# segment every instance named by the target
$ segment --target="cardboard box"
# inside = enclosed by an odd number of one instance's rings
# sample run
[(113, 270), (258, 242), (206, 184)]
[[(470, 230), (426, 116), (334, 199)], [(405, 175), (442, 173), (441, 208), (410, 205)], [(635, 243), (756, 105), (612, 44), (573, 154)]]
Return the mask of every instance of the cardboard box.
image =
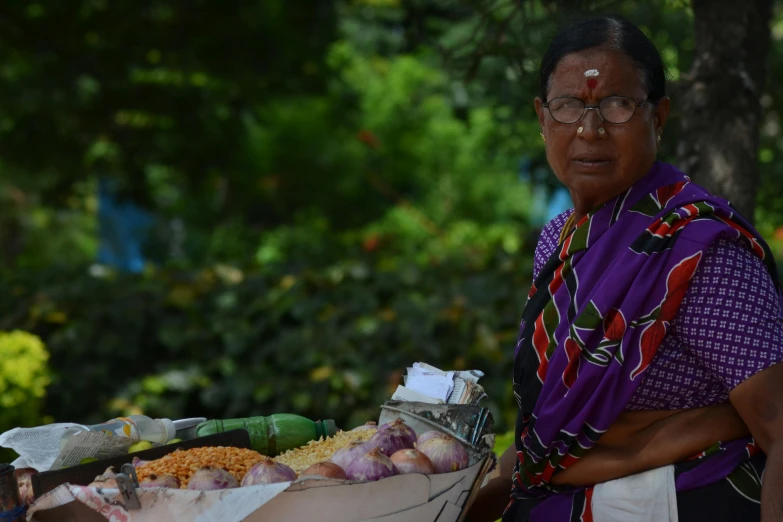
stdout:
[[(231, 498), (237, 493), (248, 495), (254, 499), (260, 497), (269, 486), (257, 486), (220, 491), (196, 492), (177, 490), (145, 490), (140, 493), (142, 510), (121, 510), (119, 492), (110, 489), (98, 491), (94, 488), (63, 485), (36, 501), (36, 506), (60, 496), (45, 509), (34, 509), (30, 520), (40, 522), (153, 522), (178, 521), (211, 522), (217, 520), (229, 522), (309, 521), (330, 522), (457, 522), (466, 504), (486, 472), (488, 460), (485, 459), (464, 470), (440, 475), (400, 475), (375, 482), (359, 483), (312, 479), (292, 483), (254, 511), (248, 498)], [(85, 497), (78, 492), (74, 496), (69, 489), (95, 490), (94, 496)]]
[(65, 484), (39, 498), (31, 508), (29, 520), (40, 522), (155, 522), (175, 521), (212, 522), (218, 520), (225, 522), (313, 521), (324, 522), (459, 522), (478, 491), (494, 459), (491, 453), (494, 438), (491, 434), (491, 418), (482, 407), (461, 406), (395, 402), (384, 404), (383, 415), (402, 415), (409, 422), (424, 419), (422, 426), (436, 426), (469, 441), (470, 466), (462, 471), (428, 476), (418, 474), (400, 475), (374, 482), (358, 483), (328, 479), (308, 479), (286, 484), (247, 487), (218, 491), (195, 491), (160, 489), (151, 490), (136, 489), (142, 508), (138, 510), (125, 510), (118, 490), (90, 488)]

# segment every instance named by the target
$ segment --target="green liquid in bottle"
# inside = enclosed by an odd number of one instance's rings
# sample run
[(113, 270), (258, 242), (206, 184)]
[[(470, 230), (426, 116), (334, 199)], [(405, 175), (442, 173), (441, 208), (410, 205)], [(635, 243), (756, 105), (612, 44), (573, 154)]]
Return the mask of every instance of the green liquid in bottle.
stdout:
[(247, 430), (250, 436), (251, 448), (263, 455), (273, 457), (285, 451), (305, 445), (312, 440), (333, 435), (337, 432), (334, 420), (313, 421), (301, 416), (290, 414), (276, 414), (266, 417), (261, 416), (248, 418), (217, 420), (210, 420), (200, 424), (197, 428), (198, 437), (241, 428)]

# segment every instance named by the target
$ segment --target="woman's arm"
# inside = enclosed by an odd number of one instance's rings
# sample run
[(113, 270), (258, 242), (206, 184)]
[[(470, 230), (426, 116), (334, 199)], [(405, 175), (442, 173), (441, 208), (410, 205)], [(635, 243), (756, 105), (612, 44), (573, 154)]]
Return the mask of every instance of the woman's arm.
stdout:
[(498, 465), (498, 472), (479, 492), (474, 502), (469, 509), (467, 522), (493, 522), (501, 518), (504, 510), (509, 501), (512, 483), (512, 475), (517, 462), (516, 449), (512, 443), (500, 457)]
[[(602, 436), (597, 445), (569, 468), (555, 475), (552, 482), (556, 484), (566, 484), (576, 486), (589, 486), (682, 461), (704, 450), (719, 441), (734, 440), (748, 435), (748, 428), (731, 404), (726, 403), (696, 409), (673, 412), (638, 412), (626, 413)], [(651, 422), (657, 413), (659, 418)]]
[(730, 400), (749, 428), (757, 443), (767, 456), (762, 488), (761, 511), (761, 522), (783, 522), (783, 363), (779, 363), (756, 374), (737, 386), (730, 394)]

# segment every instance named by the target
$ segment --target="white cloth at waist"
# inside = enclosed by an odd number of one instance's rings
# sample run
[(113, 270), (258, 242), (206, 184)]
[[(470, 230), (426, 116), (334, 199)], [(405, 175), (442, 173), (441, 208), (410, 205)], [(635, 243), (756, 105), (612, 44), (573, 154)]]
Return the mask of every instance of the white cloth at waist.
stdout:
[(677, 501), (673, 465), (663, 467), (596, 485), (593, 492), (592, 503), (593, 521), (598, 522), (678, 522)]

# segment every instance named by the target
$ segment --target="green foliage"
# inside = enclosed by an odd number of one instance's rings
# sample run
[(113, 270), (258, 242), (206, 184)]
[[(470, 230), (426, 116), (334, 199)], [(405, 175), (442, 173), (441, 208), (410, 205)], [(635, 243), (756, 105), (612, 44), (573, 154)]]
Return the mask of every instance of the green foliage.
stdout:
[(515, 436), (514, 430), (513, 429), (504, 433), (497, 433), (495, 440), (495, 446), (494, 450), (499, 456), (509, 447), (514, 444), (514, 440)]
[[(44, 400), (29, 390), (31, 407), (8, 415), (31, 415), (6, 422), (21, 424), (41, 420), (36, 401), (56, 420), (98, 422), (122, 413), (143, 412), (155, 415), (228, 417), (289, 411), (351, 425), (373, 418), (409, 364), (420, 359), (447, 368), (482, 368), (499, 430), (513, 425), (514, 411), (509, 385), (513, 345), (530, 274), (535, 232), (529, 225), (534, 191), (518, 179), (520, 159), (546, 164), (532, 100), (538, 93), (537, 62), (558, 26), (578, 13), (614, 9), (639, 24), (661, 50), (674, 83), (688, 71), (693, 57), (692, 13), (688, 1), (429, 1), (369, 0), (323, 1), (199, 2), (161, 0), (141, 9), (135, 2), (80, 0), (75, 3), (18, 3), (5, 9), (0, 38), (0, 242), (0, 296), (0, 330), (26, 330), (42, 338), (51, 353), (52, 382)], [(112, 177), (125, 197), (153, 211), (161, 223), (145, 252), (160, 266), (134, 277), (91, 265), (97, 252), (97, 180)], [(760, 227), (782, 253), (779, 121), (782, 8), (777, 5), (761, 154)], [(661, 152), (668, 159), (676, 152), (678, 116), (675, 86), (673, 112)]]
[(19, 426), (31, 427), (44, 423), (46, 418), (41, 414), (42, 399), (46, 396), (46, 388), (50, 382), (50, 373), (48, 365), (49, 354), (40, 338), (24, 331), (15, 330), (8, 332), (0, 331), (0, 432)]
[(291, 411), (316, 418), (334, 418), (345, 427), (377, 417), (378, 406), (391, 395), (407, 365), (419, 359), (450, 368), (480, 368), (488, 374), (485, 383), (500, 427), (507, 425), (511, 399), (507, 392), (513, 342), (524, 294), (517, 289), (529, 287), (529, 257), (507, 255), (499, 242), (471, 257), (455, 255), (426, 264), (387, 260), (383, 245), (345, 255), (341, 261), (321, 269), (288, 270), (284, 265), (253, 273), (221, 265), (194, 273), (154, 272), (135, 277), (108, 273), (97, 277), (79, 271), (50, 273), (51, 280), (37, 272), (4, 278), (0, 290), (6, 295), (13, 291), (16, 303), (2, 303), (2, 327), (22, 326), (47, 338), (55, 371), (45, 410), (58, 418), (90, 422), (140, 410), (153, 415), (175, 417), (193, 415), (228, 417)]
[(783, 243), (780, 232), (775, 234), (783, 222), (783, 186), (780, 182), (783, 177), (783, 165), (780, 159), (783, 149), (783, 136), (780, 117), (783, 112), (783, 99), (780, 95), (780, 86), (783, 81), (783, 5), (776, 5), (773, 19), (771, 37), (771, 49), (768, 60), (767, 73), (768, 89), (760, 101), (764, 109), (763, 118), (760, 128), (760, 145), (759, 156), (761, 180), (759, 189), (756, 219), (759, 229), (764, 233), (766, 238), (771, 238), (775, 235), (774, 241), (777, 245), (776, 257), (780, 260), (783, 256)]
[[(56, 370), (45, 408), (59, 419), (95, 422), (122, 413), (139, 412), (171, 417), (194, 415), (225, 417), (290, 411), (316, 417), (333, 417), (345, 426), (376, 417), (378, 405), (390, 396), (406, 366), (419, 359), (451, 368), (479, 368), (487, 372), (486, 383), (500, 427), (508, 422), (511, 351), (523, 299), (529, 284), (531, 246), (527, 224), (528, 188), (516, 179), (517, 145), (508, 139), (532, 123), (514, 120), (508, 107), (478, 106), (455, 114), (451, 81), (430, 55), (372, 56), (358, 52), (354, 44), (343, 40), (329, 47), (321, 71), (329, 76), (323, 91), (281, 95), (253, 103), (243, 110), (231, 165), (207, 184), (215, 189), (207, 200), (184, 181), (182, 167), (151, 157), (142, 176), (154, 207), (163, 215), (181, 215), (186, 223), (185, 258), (133, 278), (97, 267), (87, 268), (90, 251), (82, 258), (42, 267), (27, 260), (2, 276), (0, 286), (17, 297), (0, 305), (3, 328), (24, 326), (46, 338)], [(172, 112), (126, 111), (117, 115), (122, 125), (183, 139)], [(161, 90), (188, 89), (186, 74), (135, 68), (131, 78)], [(86, 153), (88, 165), (125, 165), (121, 145), (99, 139)], [(95, 216), (94, 205), (81, 207), (82, 216)], [(542, 153), (540, 142), (531, 140), (531, 152)], [(41, 261), (57, 259), (56, 253), (47, 253)]]

